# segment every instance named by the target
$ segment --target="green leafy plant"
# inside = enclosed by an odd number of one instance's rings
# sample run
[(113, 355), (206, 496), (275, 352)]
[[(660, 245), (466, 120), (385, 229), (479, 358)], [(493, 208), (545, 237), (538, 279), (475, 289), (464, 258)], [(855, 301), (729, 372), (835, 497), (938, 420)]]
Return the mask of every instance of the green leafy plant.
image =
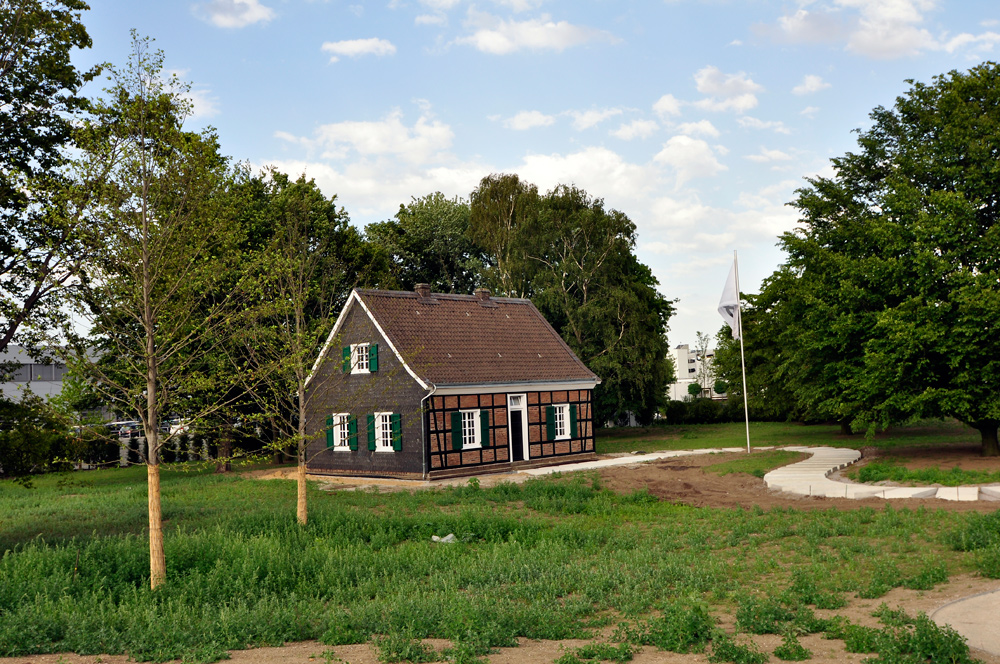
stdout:
[(774, 655), (778, 658), (785, 661), (804, 661), (812, 658), (812, 652), (802, 646), (795, 635), (791, 634), (786, 634), (783, 639), (782, 644), (775, 648)]

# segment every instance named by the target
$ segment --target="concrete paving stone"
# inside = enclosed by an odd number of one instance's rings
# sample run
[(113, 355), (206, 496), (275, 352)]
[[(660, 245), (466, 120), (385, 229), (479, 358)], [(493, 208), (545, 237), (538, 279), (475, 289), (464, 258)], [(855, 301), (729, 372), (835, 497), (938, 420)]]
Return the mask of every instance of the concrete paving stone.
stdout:
[(936, 493), (936, 497), (943, 500), (960, 501), (974, 501), (978, 500), (979, 487), (974, 487), (967, 486), (963, 487), (939, 487)]
[(930, 618), (939, 625), (949, 625), (965, 638), (970, 646), (995, 655), (1000, 655), (1000, 630), (996, 630), (996, 616), (1000, 610), (1000, 591), (991, 591), (951, 602), (932, 612)]

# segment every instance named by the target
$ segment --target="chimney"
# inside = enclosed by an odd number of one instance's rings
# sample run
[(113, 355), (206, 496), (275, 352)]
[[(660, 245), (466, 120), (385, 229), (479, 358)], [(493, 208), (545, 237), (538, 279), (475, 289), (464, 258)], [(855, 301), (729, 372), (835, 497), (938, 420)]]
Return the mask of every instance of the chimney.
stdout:
[(482, 288), (478, 288), (474, 290), (474, 294), (479, 301), (484, 302), (489, 302), (491, 293), (489, 289)]
[(431, 293), (431, 288), (430, 284), (426, 283), (419, 283), (415, 285), (414, 290), (420, 298), (429, 298)]

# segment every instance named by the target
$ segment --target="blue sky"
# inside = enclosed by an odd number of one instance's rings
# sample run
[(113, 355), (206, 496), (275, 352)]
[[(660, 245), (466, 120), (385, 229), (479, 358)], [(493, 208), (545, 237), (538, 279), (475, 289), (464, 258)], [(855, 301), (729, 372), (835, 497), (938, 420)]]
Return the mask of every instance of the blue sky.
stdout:
[(189, 2), (95, 0), (83, 17), (95, 46), (77, 57), (79, 64), (127, 59), (130, 28), (155, 39), (170, 69), (192, 84), (193, 113), (188, 127), (216, 126), (225, 154), (260, 167), (272, 165), (295, 176), (304, 172), (344, 206), (357, 226), (390, 218), (402, 203), (436, 191), (464, 197), (490, 172), (516, 172), (545, 191), (560, 183), (575, 184), (630, 216), (638, 228), (637, 256), (653, 270), (666, 297), (679, 300), (669, 335), (671, 344), (694, 343), (696, 330), (714, 333), (722, 323), (716, 309), (735, 249), (739, 251), (742, 291), (753, 292), (784, 258), (775, 245), (778, 234), (796, 227), (796, 212), (785, 205), (808, 176), (830, 173), (828, 160), (854, 148), (854, 129), (866, 126), (871, 108), (891, 105), (910, 79), (928, 82), (934, 75), (995, 59), (1000, 45), (1000, 2), (983, 0), (476, 0), (383, 0), (378, 2), (303, 0), (213, 0)]

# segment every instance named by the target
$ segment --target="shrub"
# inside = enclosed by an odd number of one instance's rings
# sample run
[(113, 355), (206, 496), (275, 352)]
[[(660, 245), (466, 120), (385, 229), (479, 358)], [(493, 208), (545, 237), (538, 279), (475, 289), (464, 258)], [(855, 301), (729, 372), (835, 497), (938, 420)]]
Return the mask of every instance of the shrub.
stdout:
[(738, 644), (724, 632), (718, 631), (712, 639), (712, 651), (708, 658), (709, 662), (714, 663), (731, 662), (735, 664), (763, 664), (768, 661), (768, 656), (758, 650), (752, 643), (746, 646)]
[(679, 653), (702, 652), (710, 639), (715, 626), (706, 606), (702, 603), (690, 602), (676, 602), (666, 606), (661, 617), (649, 620), (640, 642), (644, 645), (652, 645), (662, 650)]
[(801, 661), (811, 659), (812, 653), (802, 645), (794, 635), (789, 634), (785, 636), (781, 645), (774, 649), (775, 656), (784, 661)]
[(760, 599), (753, 597), (746, 597), (739, 602), (736, 617), (737, 623), (740, 628), (754, 634), (777, 634), (783, 631), (783, 624), (792, 620), (796, 616), (793, 612), (785, 607), (778, 601), (771, 598)]
[(418, 639), (402, 634), (393, 634), (375, 639), (375, 645), (378, 651), (379, 661), (389, 664), (400, 662), (411, 662), (416, 664), (439, 661), (438, 653)]

